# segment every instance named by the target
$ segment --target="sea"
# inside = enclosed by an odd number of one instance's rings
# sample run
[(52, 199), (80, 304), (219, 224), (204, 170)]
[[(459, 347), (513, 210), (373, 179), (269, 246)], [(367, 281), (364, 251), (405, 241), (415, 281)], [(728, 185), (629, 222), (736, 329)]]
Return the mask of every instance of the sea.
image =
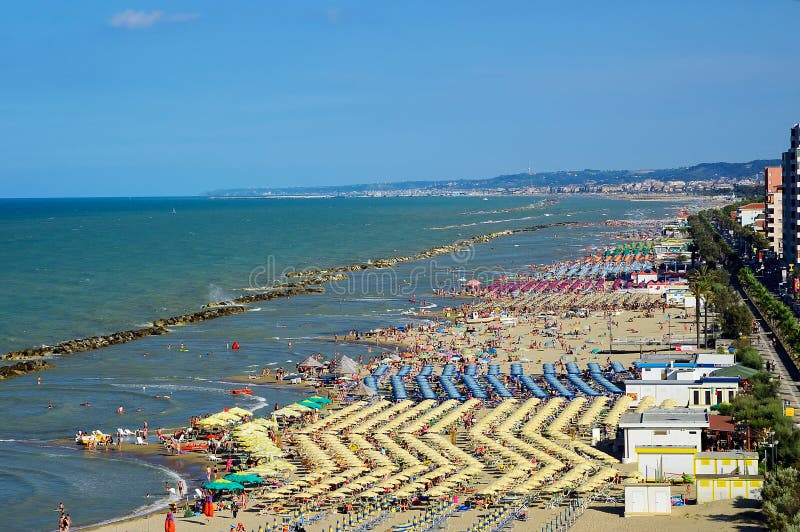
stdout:
[[(297, 387), (273, 385), (253, 386), (253, 396), (231, 396), (232, 378), (258, 372), (264, 367), (289, 369), (312, 353), (347, 354), (355, 358), (374, 356), (362, 345), (334, 344), (328, 340), (333, 334), (415, 322), (420, 305), (432, 310), (462, 302), (432, 295), (435, 289), (449, 289), (466, 279), (488, 280), (502, 274), (585, 255), (590, 247), (610, 244), (622, 229), (603, 225), (609, 220), (650, 220), (676, 216), (675, 202), (639, 202), (587, 196), (542, 197), (494, 196), (478, 197), (222, 199), (199, 198), (0, 199), (0, 353), (145, 326), (157, 318), (195, 312), (205, 303), (235, 298), (282, 279), (287, 272), (364, 263), (380, 258), (408, 256), (430, 248), (493, 232), (561, 222), (577, 223), (514, 234), (429, 259), (398, 263), (394, 268), (351, 273), (348, 280), (325, 284), (326, 292), (253, 303), (244, 314), (172, 328), (172, 333), (88, 352), (50, 358), (56, 368), (37, 374), (0, 382), (0, 501), (13, 502), (16, 530), (56, 530), (58, 502), (65, 503), (77, 528), (143, 514), (165, 504), (164, 483), (183, 478), (191, 491), (201, 483), (200, 475), (168, 469), (164, 464), (120, 457), (112, 451), (87, 451), (71, 443), (77, 431), (137, 429), (147, 420), (151, 431), (159, 427), (187, 426), (189, 417), (239, 405), (266, 416), (275, 407), (300, 399), (309, 393)], [(236, 340), (242, 348), (235, 352), (227, 348)]]

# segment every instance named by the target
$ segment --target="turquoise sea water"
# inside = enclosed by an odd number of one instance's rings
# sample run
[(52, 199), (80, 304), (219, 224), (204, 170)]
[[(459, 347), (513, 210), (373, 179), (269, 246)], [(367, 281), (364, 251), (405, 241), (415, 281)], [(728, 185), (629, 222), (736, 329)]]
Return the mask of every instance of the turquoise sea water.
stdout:
[[(155, 318), (195, 311), (205, 302), (238, 296), (250, 285), (261, 285), (286, 268), (328, 267), (414, 253), (429, 247), (499, 230), (562, 221), (598, 222), (608, 219), (657, 218), (674, 214), (670, 204), (620, 201), (597, 198), (563, 198), (546, 207), (526, 208), (542, 198), (492, 197), (487, 201), (477, 198), (214, 200), (191, 198), (22, 200), (0, 200), (0, 255), (5, 259), (0, 274), (0, 352), (140, 326)], [(46, 530), (55, 528), (55, 505), (63, 499), (78, 526), (123, 516), (160, 501), (145, 499), (174, 474), (139, 463), (117, 460), (112, 453), (88, 452), (52, 443), (55, 438), (71, 438), (78, 430), (138, 428), (146, 418), (151, 428), (184, 425), (190, 416), (237, 405), (258, 409), (295, 400), (301, 394), (287, 387), (260, 386), (253, 397), (231, 397), (227, 377), (252, 372), (265, 365), (290, 367), (313, 352), (369, 356), (363, 346), (332, 345), (318, 340), (321, 335), (407, 322), (412, 293), (442, 307), (452, 301), (429, 296), (431, 289), (479, 271), (513, 268), (582, 255), (584, 246), (603, 244), (616, 229), (594, 226), (553, 228), (501, 238), (462, 253), (398, 265), (395, 269), (354, 273), (348, 282), (328, 287), (327, 293), (254, 304), (246, 314), (176, 328), (171, 334), (53, 360), (57, 367), (41, 374), (41, 386), (31, 376), (0, 382), (0, 415), (15, 422), (0, 425), (0, 500), (16, 500), (25, 508), (18, 529)], [(111, 496), (103, 482), (125, 484), (128, 496)], [(243, 347), (237, 354), (226, 350), (225, 344), (237, 339)], [(184, 342), (189, 353), (166, 348)], [(103, 497), (86, 497), (92, 485)], [(200, 479), (186, 478), (190, 487), (196, 487)], [(58, 475), (40, 474), (44, 470), (58, 471)], [(121, 404), (127, 413), (116, 415)], [(167, 394), (169, 402), (154, 396)]]

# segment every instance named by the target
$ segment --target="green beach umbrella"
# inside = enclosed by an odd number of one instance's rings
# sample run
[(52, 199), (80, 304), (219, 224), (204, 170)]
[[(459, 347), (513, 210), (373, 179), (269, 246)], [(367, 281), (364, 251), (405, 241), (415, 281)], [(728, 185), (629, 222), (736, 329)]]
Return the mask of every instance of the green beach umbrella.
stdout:
[(320, 404), (311, 400), (303, 400), (296, 403), (306, 407), (316, 409), (322, 409), (323, 405)]
[(258, 476), (253, 474), (245, 473), (234, 473), (226, 476), (224, 479), (233, 482), (243, 484), (260, 484), (264, 481)]
[(313, 396), (306, 399), (314, 402), (324, 405), (330, 404), (332, 402), (330, 399), (319, 396)]
[(218, 479), (204, 484), (203, 483), (202, 488), (214, 491), (235, 491), (244, 490), (244, 486), (238, 483), (223, 479)]

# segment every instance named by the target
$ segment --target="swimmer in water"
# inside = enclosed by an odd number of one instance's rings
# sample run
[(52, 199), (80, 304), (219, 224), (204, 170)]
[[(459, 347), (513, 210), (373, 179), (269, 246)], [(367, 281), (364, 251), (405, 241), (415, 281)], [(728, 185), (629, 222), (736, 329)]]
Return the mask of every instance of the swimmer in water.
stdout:
[(48, 409), (52, 409), (53, 408), (53, 404), (50, 402), (48, 402), (48, 406), (47, 407)]
[(91, 405), (90, 403), (86, 402), (82, 403), (80, 403), (80, 406), (86, 407), (90, 407)]

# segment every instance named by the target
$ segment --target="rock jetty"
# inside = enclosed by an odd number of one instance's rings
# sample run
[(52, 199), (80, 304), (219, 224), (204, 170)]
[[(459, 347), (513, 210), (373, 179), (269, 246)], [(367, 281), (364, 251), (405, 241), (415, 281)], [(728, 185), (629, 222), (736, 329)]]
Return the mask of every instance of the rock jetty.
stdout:
[[(357, 264), (335, 267), (327, 269), (312, 269), (296, 272), (290, 272), (286, 274), (286, 278), (308, 278), (308, 280), (323, 276), (333, 276), (340, 273), (392, 267), (399, 263), (408, 262), (431, 258), (448, 253), (457, 254), (476, 244), (486, 243), (497, 238), (519, 233), (537, 231), (548, 228), (579, 225), (581, 222), (555, 222), (548, 224), (541, 224), (522, 228), (500, 231), (472, 237), (442, 246), (433, 247), (413, 255), (377, 259), (368, 263)], [(343, 280), (332, 278), (328, 280)]]
[(25, 361), (16, 363), (12, 365), (0, 367), (0, 380), (3, 380), (20, 376), (52, 368), (54, 367), (52, 364), (45, 360), (35, 360), (31, 361)]
[[(152, 326), (86, 338), (69, 340), (52, 346), (45, 346), (10, 352), (0, 356), (0, 360), (22, 360), (55, 355), (73, 354), (130, 342), (149, 336), (167, 334), (170, 326), (177, 326), (214, 319), (244, 312), (246, 304), (286, 297), (324, 292), (323, 283), (348, 279), (346, 272), (385, 268), (391, 267), (399, 263), (426, 259), (449, 253), (455, 256), (466, 251), (472, 245), (485, 243), (497, 238), (523, 232), (531, 232), (553, 227), (576, 225), (580, 222), (555, 222), (475, 236), (446, 245), (433, 247), (413, 255), (378, 259), (367, 263), (335, 267), (330, 269), (310, 270), (286, 273), (286, 278), (296, 280), (261, 289), (257, 293), (253, 293), (228, 301), (207, 303), (198, 312), (154, 320)], [(20, 374), (31, 373), (52, 367), (45, 361), (38, 360), (0, 367), (4, 379)]]
[[(10, 352), (0, 356), (0, 360), (21, 360), (45, 357), (51, 355), (68, 355), (130, 342), (149, 336), (168, 334), (170, 326), (177, 326), (209, 320), (240, 313), (247, 311), (244, 304), (283, 297), (324, 292), (322, 286), (303, 286), (308, 284), (327, 282), (316, 280), (293, 283), (294, 286), (283, 285), (263, 293), (246, 295), (229, 302), (211, 303), (204, 305), (202, 310), (194, 313), (156, 319), (150, 327), (128, 330), (115, 333), (65, 341), (51, 346), (45, 346)], [(25, 367), (25, 371), (19, 374), (35, 372), (51, 366), (37, 365), (40, 361), (33, 365)], [(8, 369), (8, 375), (1, 378), (9, 378), (17, 375), (14, 370)], [(21, 365), (15, 364), (0, 369), (13, 368)]]

